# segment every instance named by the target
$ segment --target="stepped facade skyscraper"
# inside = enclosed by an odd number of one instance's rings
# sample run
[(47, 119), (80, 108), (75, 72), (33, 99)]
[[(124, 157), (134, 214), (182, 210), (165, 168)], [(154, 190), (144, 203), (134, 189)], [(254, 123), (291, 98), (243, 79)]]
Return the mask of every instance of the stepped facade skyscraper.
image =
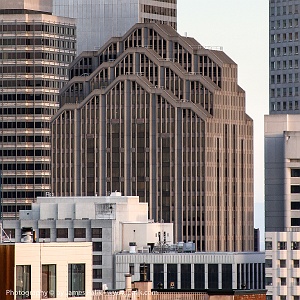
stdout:
[(76, 55), (75, 21), (69, 18), (52, 16), (52, 1), (48, 0), (38, 1), (21, 0), (15, 1), (0, 0), (0, 150), (1, 188), (0, 217), (9, 218), (17, 218), (19, 209), (29, 209), (31, 204), (37, 196), (44, 196), (46, 192), (50, 192), (50, 149), (50, 122), (51, 118), (58, 108), (58, 98), (59, 90), (67, 80), (67, 67)]
[(124, 36), (110, 39), (97, 51), (83, 52), (71, 65), (69, 71), (71, 81), (62, 89), (60, 96), (60, 109), (52, 119), (52, 192), (57, 196), (105, 195), (116, 190), (126, 195), (138, 195), (141, 201), (149, 202), (149, 217), (157, 221), (174, 222), (175, 241), (196, 241), (197, 251), (253, 251), (253, 121), (245, 112), (245, 93), (237, 82), (237, 65), (223, 51), (206, 49), (194, 39), (180, 36), (172, 27), (164, 24), (135, 24)]

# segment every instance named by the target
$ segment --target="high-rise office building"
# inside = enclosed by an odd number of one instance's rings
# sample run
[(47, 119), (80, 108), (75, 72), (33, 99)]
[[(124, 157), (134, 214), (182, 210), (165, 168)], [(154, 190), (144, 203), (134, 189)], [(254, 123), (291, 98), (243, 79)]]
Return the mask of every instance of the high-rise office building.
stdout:
[(300, 167), (300, 142), (299, 77), (299, 32), (300, 5), (299, 1), (280, 1), (270, 0), (269, 19), (270, 49), (270, 72), (269, 85), (270, 89), (269, 110), (270, 115), (265, 116), (265, 198), (266, 281), (267, 300), (288, 299), (295, 300), (300, 299), (300, 274), (298, 253), (300, 249)]
[(299, 76), (299, 52), (300, 48), (299, 37), (300, 3), (297, 1), (286, 1), (270, 0), (269, 20), (270, 36), (270, 93), (269, 110), (270, 114), (289, 114), (300, 113)]
[(76, 57), (75, 28), (75, 21), (68, 18), (52, 16), (52, 1), (48, 0), (38, 1), (21, 0), (15, 1), (0, 0), (0, 155), (1, 177), (1, 189), (0, 216), (11, 218), (17, 217), (19, 209), (29, 208), (31, 203), (37, 196), (41, 196), (50, 191), (50, 122), (52, 115), (58, 110), (58, 96), (59, 90), (67, 80), (67, 65)]
[(108, 39), (114, 36), (121, 36), (136, 23), (145, 23), (154, 22), (168, 24), (172, 26), (176, 29), (177, 25), (177, 0), (124, 0), (120, 1), (94, 0), (78, 0), (74, 1), (64, 0), (53, 0), (54, 11), (54, 15), (76, 18), (77, 22), (77, 52), (79, 55), (82, 51), (99, 49)]
[(52, 120), (52, 186), (55, 196), (105, 195), (116, 190), (126, 195), (138, 195), (141, 201), (149, 202), (149, 217), (157, 221), (174, 222), (176, 241), (195, 241), (199, 251), (248, 251), (253, 249), (253, 122), (245, 112), (245, 93), (237, 84), (237, 65), (222, 51), (205, 49), (194, 38), (182, 37), (168, 24), (135, 24), (123, 37), (110, 39), (99, 51), (83, 52), (70, 66), (70, 82), (62, 89), (60, 97), (60, 109)]

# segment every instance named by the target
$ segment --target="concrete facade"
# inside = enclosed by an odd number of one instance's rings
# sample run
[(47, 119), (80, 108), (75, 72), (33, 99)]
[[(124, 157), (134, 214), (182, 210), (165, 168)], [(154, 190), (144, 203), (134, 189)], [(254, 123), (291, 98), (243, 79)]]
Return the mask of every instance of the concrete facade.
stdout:
[(300, 262), (300, 233), (298, 227), (295, 232), (291, 227), (290, 231), (280, 232), (266, 232), (266, 263), (266, 287), (268, 290), (267, 295), (267, 299), (273, 300), (290, 299), (294, 300), (300, 298)]
[(298, 1), (280, 1), (270, 0), (269, 3), (270, 7), (269, 12), (269, 24), (270, 42), (269, 46), (270, 54), (269, 58), (270, 62), (270, 89), (269, 110), (270, 114), (299, 114), (299, 103), (300, 99), (299, 90), (299, 27), (300, 8)]
[(116, 288), (120, 289), (124, 288), (124, 274), (131, 272), (133, 281), (138, 281), (143, 277), (144, 265), (149, 268), (148, 272), (149, 280), (153, 282), (153, 288), (158, 288), (157, 283), (163, 283), (162, 288), (168, 289), (173, 288), (177, 289), (222, 290), (241, 289), (244, 284), (246, 289), (264, 289), (264, 267), (265, 257), (264, 253), (246, 253), (221, 253), (184, 253), (136, 254), (127, 254), (121, 253), (115, 255), (115, 263), (116, 273), (115, 277), (116, 283)]
[(3, 224), (4, 230), (13, 242), (22, 242), (22, 227), (32, 227), (36, 235), (36, 241), (40, 243), (59, 242), (82, 242), (84, 241), (93, 242), (93, 253), (94, 257), (93, 268), (93, 289), (101, 289), (103, 284), (107, 285), (109, 289), (114, 288), (114, 273), (113, 254), (124, 250), (129, 252), (130, 248), (129, 243), (134, 241), (136, 245), (136, 251), (149, 251), (148, 245), (154, 245), (159, 243), (159, 236), (163, 237), (165, 232), (166, 238), (173, 244), (173, 224), (163, 223), (154, 223), (148, 219), (148, 210), (147, 203), (139, 203), (139, 197), (128, 197), (122, 196), (118, 193), (113, 193), (109, 197), (42, 197), (37, 199), (37, 202), (32, 204), (32, 210), (24, 211), (20, 211), (20, 220), (5, 220)]
[(174, 222), (174, 241), (195, 241), (197, 251), (253, 251), (253, 122), (245, 112), (245, 94), (237, 82), (237, 65), (222, 51), (206, 49), (192, 38), (180, 36), (173, 28), (166, 24), (135, 24), (122, 38), (112, 38), (99, 51), (82, 53), (70, 66), (70, 81), (61, 92), (60, 111), (52, 118), (52, 185), (54, 194), (64, 196), (104, 195), (117, 189), (126, 195), (139, 195), (141, 202), (149, 202), (149, 217), (157, 221)]
[(0, 154), (1, 176), (1, 194), (0, 217), (17, 219), (19, 210), (29, 209), (32, 202), (38, 196), (45, 196), (46, 192), (50, 192), (50, 158), (50, 123), (51, 118), (58, 108), (58, 93), (67, 80), (67, 66), (74, 59), (76, 52), (75, 27), (75, 20), (51, 15), (52, 1), (8, 1), (0, 0), (0, 86), (1, 90), (0, 99)]
[(300, 156), (298, 151), (300, 144), (300, 133), (299, 128), (300, 116), (296, 115), (271, 115), (265, 117), (265, 198), (266, 232), (286, 231), (288, 229), (300, 225), (295, 225), (300, 216), (297, 207), (298, 203), (298, 195), (297, 188), (300, 184), (300, 176), (297, 172), (300, 168)]
[[(299, 112), (299, 45), (299, 1), (281, 1), (269, 0), (269, 51), (270, 72), (269, 85), (270, 92), (269, 105), (270, 116), (265, 116), (265, 210), (266, 246), (273, 242), (273, 248), (265, 249), (268, 261), (266, 268), (268, 279), (268, 300), (278, 299), (282, 300), (286, 299), (299, 300), (300, 295), (295, 283), (299, 278), (293, 266), (293, 258), (297, 253), (296, 249), (291, 249), (291, 243), (300, 239), (298, 234), (300, 223), (300, 204), (299, 200), (300, 184), (298, 170), (300, 170), (300, 159), (299, 155), (300, 149)], [(271, 254), (275, 259), (271, 264), (270, 259)], [(282, 242), (286, 249), (279, 249)], [(286, 263), (288, 270), (283, 267)]]
[(0, 2), (1, 6), (0, 7), (2, 11), (5, 10), (21, 10), (35, 12), (47, 13), (52, 14), (52, 0), (16, 0), (12, 1), (6, 0), (1, 0)]
[(121, 36), (136, 23), (144, 23), (155, 22), (168, 24), (172, 26), (176, 29), (177, 25), (177, 0), (162, 1), (144, 0), (124, 0), (120, 1), (94, 0), (79, 0), (75, 1), (63, 0), (53, 0), (54, 10), (55, 15), (74, 18), (77, 20), (77, 53), (79, 54), (83, 51), (99, 49), (108, 40), (112, 37)]
[(268, 292), (266, 298), (270, 300), (293, 299), (299, 299), (300, 295), (300, 278), (298, 270), (298, 253), (300, 249), (299, 239), (300, 221), (300, 204), (299, 200), (300, 188), (300, 157), (299, 153), (300, 145), (300, 133), (299, 129), (300, 115), (273, 115), (265, 116), (265, 182), (266, 248), (266, 280)]
[[(83, 281), (81, 287), (80, 299), (89, 300), (93, 300), (92, 289), (92, 243), (86, 242), (82, 243), (30, 243), (4, 244), (0, 244), (0, 249), (1, 255), (6, 255), (10, 253), (14, 256), (11, 264), (5, 266), (5, 271), (7, 275), (12, 273), (14, 278), (13, 284), (6, 286), (0, 291), (1, 299), (11, 300), (16, 299), (43, 299), (47, 298), (64, 299), (69, 299), (73, 291), (70, 285), (71, 276), (70, 267), (81, 265), (83, 270), (82, 277)], [(51, 274), (46, 270), (51, 265)], [(24, 268), (23, 272), (18, 272), (18, 268)], [(1, 269), (4, 267), (1, 264)]]

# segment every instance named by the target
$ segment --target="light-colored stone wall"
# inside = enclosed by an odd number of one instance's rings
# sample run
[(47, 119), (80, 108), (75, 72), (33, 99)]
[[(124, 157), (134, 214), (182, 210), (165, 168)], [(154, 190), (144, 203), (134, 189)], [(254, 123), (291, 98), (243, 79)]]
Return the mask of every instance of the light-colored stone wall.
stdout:
[(79, 299), (92, 300), (92, 243), (88, 242), (84, 243), (19, 243), (15, 245), (15, 265), (31, 265), (31, 290), (32, 294), (31, 299), (40, 299), (39, 291), (41, 291), (42, 284), (41, 283), (42, 265), (47, 264), (56, 264), (56, 280), (57, 286), (56, 295), (57, 295), (56, 299), (69, 299), (68, 294), (68, 264), (85, 264), (85, 279), (86, 297), (82, 297)]

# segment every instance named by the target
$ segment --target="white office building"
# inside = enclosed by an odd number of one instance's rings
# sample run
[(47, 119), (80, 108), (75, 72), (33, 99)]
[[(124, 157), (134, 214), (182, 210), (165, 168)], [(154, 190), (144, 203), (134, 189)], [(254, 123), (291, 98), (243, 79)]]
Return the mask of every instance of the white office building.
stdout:
[(115, 192), (106, 197), (41, 197), (37, 198), (37, 202), (32, 204), (32, 210), (24, 211), (20, 211), (20, 220), (4, 220), (3, 225), (4, 230), (8, 237), (13, 242), (21, 242), (24, 228), (32, 228), (35, 235), (35, 240), (40, 243), (59, 242), (93, 242), (93, 289), (101, 289), (104, 283), (110, 289), (114, 288), (113, 281), (114, 276), (113, 253), (124, 251), (130, 252), (130, 245), (134, 246), (136, 252), (149, 252), (151, 248), (160, 241), (163, 242), (173, 244), (173, 224), (169, 223), (155, 223), (151, 220), (148, 220), (148, 203), (139, 203), (139, 197), (135, 196), (121, 196), (121, 193)]
[(294, 115), (282, 114), (265, 116), (265, 203), (266, 249), (266, 288), (268, 289), (267, 300), (283, 300), (287, 299), (296, 300), (300, 300), (300, 266), (299, 262), (300, 256), (300, 170), (300, 130), (299, 125), (300, 119), (300, 115)]

